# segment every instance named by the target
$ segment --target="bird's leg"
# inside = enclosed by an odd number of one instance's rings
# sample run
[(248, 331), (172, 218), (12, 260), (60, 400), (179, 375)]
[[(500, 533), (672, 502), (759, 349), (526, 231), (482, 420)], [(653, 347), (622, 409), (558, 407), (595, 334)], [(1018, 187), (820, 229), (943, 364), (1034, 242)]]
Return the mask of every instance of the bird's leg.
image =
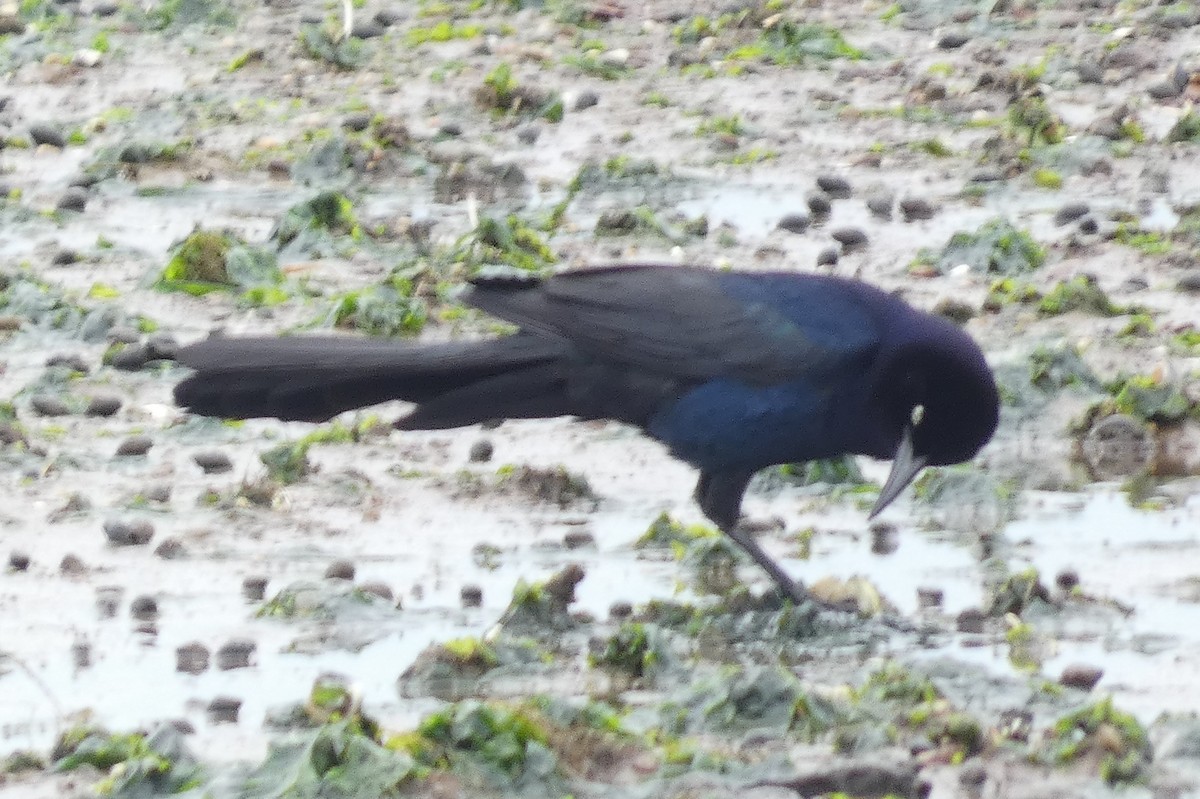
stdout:
[(721, 472), (717, 473), (702, 471), (696, 488), (695, 497), (698, 504), (707, 517), (716, 523), (720, 529), (736, 543), (771, 577), (785, 597), (800, 605), (810, 601), (810, 597), (802, 585), (792, 579), (759, 545), (754, 537), (738, 525), (742, 499), (753, 472)]

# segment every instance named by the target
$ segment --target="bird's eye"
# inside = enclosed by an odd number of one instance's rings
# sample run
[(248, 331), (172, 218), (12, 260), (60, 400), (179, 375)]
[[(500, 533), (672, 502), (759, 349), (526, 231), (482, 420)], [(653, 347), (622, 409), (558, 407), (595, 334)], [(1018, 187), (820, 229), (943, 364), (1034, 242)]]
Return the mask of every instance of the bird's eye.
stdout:
[(918, 404), (913, 407), (911, 413), (911, 423), (914, 428), (918, 427), (924, 418), (925, 410), (925, 406), (922, 404)]

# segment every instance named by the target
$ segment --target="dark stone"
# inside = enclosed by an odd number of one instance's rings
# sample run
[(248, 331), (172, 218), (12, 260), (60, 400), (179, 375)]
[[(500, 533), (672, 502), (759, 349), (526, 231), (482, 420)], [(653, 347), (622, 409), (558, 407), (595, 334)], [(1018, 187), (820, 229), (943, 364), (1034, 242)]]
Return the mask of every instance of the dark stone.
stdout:
[(894, 198), (892, 194), (887, 192), (880, 192), (874, 194), (867, 198), (866, 205), (871, 214), (879, 219), (888, 220), (892, 219)]
[(352, 37), (360, 39), (369, 39), (381, 37), (385, 32), (385, 26), (379, 24), (373, 21), (365, 21), (353, 24), (351, 32)]
[(476, 608), (482, 606), (483, 596), (482, 588), (477, 585), (465, 585), (460, 591), (460, 599), (461, 603), (464, 608)]
[(325, 579), (336, 579), (350, 581), (354, 579), (356, 573), (354, 564), (350, 560), (340, 559), (331, 563), (325, 570), (324, 575)]
[(234, 697), (219, 696), (212, 699), (206, 709), (207, 716), (211, 724), (237, 723), (242, 700)]
[(821, 219), (827, 218), (830, 215), (832, 208), (831, 198), (823, 192), (812, 192), (806, 198), (806, 203), (809, 210), (813, 217)]
[(116, 414), (122, 406), (122, 401), (120, 398), (110, 395), (92, 397), (85, 411), (86, 416), (99, 417), (110, 417)]
[(123, 440), (119, 445), (116, 451), (116, 455), (120, 457), (144, 456), (153, 445), (153, 441), (150, 436), (140, 434), (131, 436)]
[(853, 227), (846, 227), (833, 230), (830, 235), (836, 241), (841, 244), (846, 251), (850, 251), (864, 247), (868, 242), (868, 238), (864, 231), (859, 228)]
[(154, 554), (158, 557), (165, 560), (172, 560), (181, 558), (186, 555), (186, 550), (182, 542), (175, 538), (171, 537), (162, 541), (155, 549)]
[(479, 439), (471, 445), (468, 456), (470, 462), (475, 463), (482, 463), (490, 461), (494, 453), (494, 446), (490, 439)]
[(80, 259), (79, 253), (73, 250), (67, 249), (63, 249), (56, 252), (51, 259), (51, 264), (57, 266), (64, 266), (77, 263)]
[(8, 561), (8, 567), (11, 571), (18, 572), (23, 572), (27, 571), (31, 563), (31, 559), (29, 555), (22, 551), (14, 551), (10, 553)]
[(192, 642), (176, 648), (176, 671), (195, 675), (205, 672), (210, 666), (210, 653), (207, 647), (199, 642)]
[(1061, 226), (1068, 224), (1087, 215), (1090, 211), (1090, 207), (1087, 202), (1079, 201), (1073, 201), (1062, 206), (1056, 213), (1054, 217), (1055, 224)]
[(960, 612), (956, 618), (956, 629), (960, 632), (972, 634), (981, 634), (984, 630), (986, 621), (986, 617), (982, 610), (975, 608), (969, 608)]
[(810, 224), (810, 219), (807, 214), (799, 213), (789, 213), (782, 217), (777, 224), (778, 229), (797, 234), (801, 234), (805, 232)]
[(843, 176), (825, 174), (819, 175), (816, 179), (816, 184), (822, 191), (832, 199), (845, 199), (850, 197), (852, 192), (850, 184)]
[(376, 596), (388, 602), (394, 601), (394, 593), (390, 587), (381, 581), (369, 581), (360, 584), (357, 588), (361, 592), (365, 594)]
[(365, 130), (369, 127), (371, 120), (370, 114), (366, 113), (355, 113), (349, 115), (343, 119), (342, 126), (346, 129), (355, 132), (361, 132)]
[(582, 111), (598, 105), (600, 101), (598, 93), (593, 90), (587, 89), (580, 92), (572, 106), (573, 111)]
[(1095, 666), (1084, 664), (1071, 664), (1064, 668), (1059, 679), (1061, 685), (1086, 691), (1092, 690), (1101, 679), (1104, 673), (1103, 669)]
[(1177, 281), (1176, 286), (1177, 290), (1187, 293), (1200, 293), (1200, 270), (1193, 270), (1185, 273)]
[(927, 220), (933, 217), (936, 212), (936, 207), (930, 202), (924, 198), (912, 197), (900, 199), (899, 206), (903, 219), (907, 222), (923, 220)]
[(76, 354), (58, 354), (49, 357), (44, 364), (48, 367), (59, 367), (68, 369), (69, 371), (87, 374), (90, 370), (88, 363), (84, 360), (83, 356)]
[(58, 210), (77, 212), (83, 212), (86, 208), (88, 199), (85, 191), (78, 189), (68, 189), (62, 196), (56, 206)]
[(579, 530), (569, 532), (564, 535), (563, 542), (564, 547), (568, 550), (575, 550), (585, 548), (595, 548), (595, 538), (590, 532)]
[(68, 553), (64, 556), (60, 562), (59, 569), (60, 573), (70, 576), (77, 576), (86, 573), (87, 568), (82, 559), (76, 555)]
[(242, 595), (249, 601), (257, 602), (263, 600), (268, 582), (268, 578), (261, 576), (248, 576), (243, 579), (242, 586)]
[(933, 587), (918, 587), (916, 592), (917, 596), (918, 607), (925, 609), (934, 609), (941, 608), (944, 602), (944, 589)]
[(147, 544), (154, 536), (154, 527), (148, 520), (142, 519), (127, 520), (117, 519), (111, 519), (104, 522), (102, 526), (104, 532), (110, 543), (116, 546), (139, 546)]
[(131, 602), (130, 609), (130, 613), (133, 618), (140, 621), (152, 621), (158, 618), (159, 610), (156, 599), (148, 595), (142, 595), (137, 597)]
[(45, 124), (37, 124), (29, 126), (29, 134), (31, 139), (35, 145), (49, 145), (60, 149), (66, 147), (66, 139), (63, 133), (57, 128), (53, 126)]
[(827, 247), (820, 251), (817, 256), (816, 261), (816, 266), (833, 266), (837, 264), (840, 256), (837, 248), (831, 247)]
[(205, 474), (218, 474), (228, 472), (232, 470), (233, 466), (232, 462), (228, 456), (223, 452), (213, 450), (196, 453), (193, 457), (193, 461), (203, 470)]
[(57, 397), (45, 395), (36, 395), (30, 401), (30, 405), (33, 411), (41, 416), (48, 417), (55, 417), (67, 415), (71, 412), (64, 401)]
[(234, 639), (219, 648), (216, 655), (217, 668), (223, 671), (249, 667), (251, 663), (251, 658), (256, 650), (256, 644), (248, 639)]
[(947, 31), (938, 38), (937, 44), (938, 48), (945, 50), (951, 50), (960, 48), (970, 41), (970, 35), (963, 31)]

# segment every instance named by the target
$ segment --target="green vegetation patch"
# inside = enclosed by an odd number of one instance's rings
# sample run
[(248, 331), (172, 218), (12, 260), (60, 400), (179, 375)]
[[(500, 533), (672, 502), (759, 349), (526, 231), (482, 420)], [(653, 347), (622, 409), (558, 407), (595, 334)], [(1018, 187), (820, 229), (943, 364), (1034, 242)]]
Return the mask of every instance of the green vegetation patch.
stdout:
[(851, 45), (837, 29), (817, 24), (804, 24), (788, 20), (781, 20), (762, 31), (755, 43), (734, 49), (726, 56), (731, 60), (761, 60), (781, 66), (800, 66), (811, 60), (831, 60), (841, 58), (857, 60), (864, 57), (863, 51)]
[(940, 254), (924, 249), (918, 254), (917, 263), (924, 266), (930, 266), (940, 273), (944, 273), (961, 264), (968, 264), (974, 271), (1005, 276), (1014, 276), (1030, 272), (1045, 264), (1046, 250), (1037, 243), (1029, 233), (1016, 227), (1006, 219), (998, 218), (987, 222), (974, 232), (959, 231), (952, 235)]
[(1113, 303), (1093, 277), (1086, 275), (1079, 275), (1056, 285), (1039, 300), (1037, 306), (1039, 314), (1043, 316), (1054, 316), (1076, 311), (1098, 316), (1110, 317), (1126, 313), (1126, 309)]
[(1053, 763), (1070, 763), (1090, 760), (1096, 762), (1099, 776), (1110, 785), (1137, 783), (1144, 781), (1152, 756), (1152, 750), (1146, 731), (1133, 715), (1116, 709), (1110, 697), (1092, 705), (1086, 706), (1059, 719), (1051, 729), (1044, 743), (1043, 758)]
[(200, 787), (204, 780), (204, 772), (183, 745), (182, 734), (169, 725), (163, 725), (150, 735), (141, 733), (111, 734), (99, 729), (83, 727), (65, 731), (56, 746), (53, 770), (67, 773), (83, 766), (90, 766), (108, 775), (93, 787), (97, 794), (123, 799), (184, 793)]
[(274, 254), (246, 243), (231, 232), (197, 229), (173, 248), (171, 257), (155, 284), (156, 288), (167, 291), (181, 291), (197, 296), (216, 291), (247, 291), (279, 286), (284, 282)]

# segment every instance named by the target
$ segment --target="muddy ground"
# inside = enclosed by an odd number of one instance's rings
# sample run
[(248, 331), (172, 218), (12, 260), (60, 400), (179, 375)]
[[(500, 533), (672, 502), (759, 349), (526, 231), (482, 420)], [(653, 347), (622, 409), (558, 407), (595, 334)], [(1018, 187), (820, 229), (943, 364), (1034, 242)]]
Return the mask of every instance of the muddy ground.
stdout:
[[(0, 795), (727, 796), (868, 795), (1001, 796), (1200, 796), (1200, 454), (1200, 157), (1200, 9), (1139, 1), (819, 3), (428, 2), (357, 5), (346, 39), (342, 6), (314, 2), (23, 2), (0, 3), (0, 548)], [(764, 474), (745, 503), (750, 521), (788, 570), (845, 609), (812, 616), (778, 604), (759, 573), (711, 537), (689, 496), (695, 476), (633, 430), (555, 420), (440, 433), (392, 433), (392, 406), (350, 415), (333, 426), (197, 420), (172, 407), (173, 348), (211, 332), (287, 332), (336, 326), (365, 334), (435, 338), (496, 333), (500, 326), (454, 304), (454, 287), (478, 267), (546, 269), (646, 259), (860, 276), (961, 321), (986, 349), (1005, 395), (1001, 433), (973, 464), (931, 474), (872, 527), (864, 520), (885, 464)]]

